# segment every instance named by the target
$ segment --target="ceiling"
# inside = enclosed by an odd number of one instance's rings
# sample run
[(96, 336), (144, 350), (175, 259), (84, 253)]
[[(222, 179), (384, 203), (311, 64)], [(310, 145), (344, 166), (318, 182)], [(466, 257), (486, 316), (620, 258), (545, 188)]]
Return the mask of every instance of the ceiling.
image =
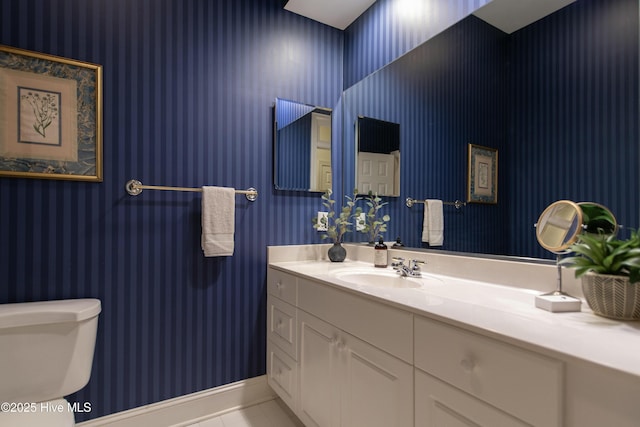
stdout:
[(472, 14), (506, 33), (510, 34), (574, 2), (576, 0), (493, 0)]
[(289, 0), (284, 8), (287, 10), (333, 27), (344, 30), (377, 0)]
[[(538, 20), (575, 1), (576, 0), (493, 0), (472, 14), (509, 34)], [(377, 0), (288, 0), (284, 8), (295, 13), (336, 28), (344, 30)], [(433, 0), (421, 0), (427, 2)]]

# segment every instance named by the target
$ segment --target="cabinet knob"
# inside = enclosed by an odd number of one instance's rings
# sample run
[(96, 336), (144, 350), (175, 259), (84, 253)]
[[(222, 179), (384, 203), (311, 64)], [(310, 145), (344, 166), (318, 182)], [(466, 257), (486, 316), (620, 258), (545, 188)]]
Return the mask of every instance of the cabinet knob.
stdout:
[(281, 290), (283, 286), (283, 284), (279, 281), (277, 282), (276, 283), (276, 288), (279, 290)]
[(337, 335), (331, 338), (331, 345), (337, 348), (338, 351), (342, 351), (346, 346), (346, 344), (344, 340), (342, 339)]
[(465, 373), (470, 374), (473, 370), (475, 367), (475, 361), (471, 358), (465, 358), (460, 361), (460, 365)]

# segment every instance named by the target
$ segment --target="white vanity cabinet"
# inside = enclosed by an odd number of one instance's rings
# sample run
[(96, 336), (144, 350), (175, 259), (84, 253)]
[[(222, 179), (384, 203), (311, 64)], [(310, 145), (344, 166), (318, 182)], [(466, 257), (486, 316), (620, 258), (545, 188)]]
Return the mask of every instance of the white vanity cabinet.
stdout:
[(296, 403), (298, 382), (297, 353), (297, 310), (295, 306), (297, 299), (297, 280), (295, 276), (289, 275), (273, 269), (269, 269), (267, 281), (267, 376), (269, 384), (289, 407), (294, 408)]
[[(269, 383), (306, 426), (330, 427), (334, 426), (365, 427), (413, 427), (413, 316), (409, 313), (347, 293), (321, 283), (298, 278), (269, 268), (268, 277), (268, 314), (267, 373)], [(297, 301), (293, 312), (284, 312), (291, 305), (274, 295), (279, 289), (292, 288), (294, 283), (297, 289)], [(283, 324), (288, 325), (291, 318), (296, 318), (297, 336), (292, 339), (294, 349), (290, 344), (289, 326), (278, 327)]]
[[(444, 275), (442, 283), (421, 290), (389, 288), (352, 283), (340, 277), (341, 270), (352, 268), (356, 271), (376, 270), (367, 262), (355, 259), (338, 266), (317, 259), (317, 249), (296, 247), (296, 253), (309, 254), (311, 259), (288, 261), (276, 250), (268, 271), (268, 356), (267, 371), (270, 385), (307, 426), (334, 427), (400, 427), (407, 426), (430, 427), (532, 427), (638, 427), (640, 423), (640, 339), (637, 322), (619, 322), (598, 317), (585, 310), (580, 313), (551, 313), (534, 308), (533, 292), (494, 284), (493, 279), (481, 275), (483, 271), (494, 271), (495, 263), (488, 259), (477, 269), (481, 276), (475, 281)], [(515, 282), (529, 275), (556, 274), (555, 266), (542, 266), (519, 263), (505, 267)], [(446, 261), (453, 266), (459, 262), (458, 257), (446, 256)], [(350, 253), (356, 253), (361, 247), (352, 247)]]
[(442, 427), (447, 426), (525, 426), (558, 427), (562, 425), (563, 379), (563, 363), (557, 360), (429, 319), (415, 316), (416, 426)]
[(299, 371), (299, 398), (298, 415), (305, 425), (310, 426), (396, 427), (413, 426), (413, 368), (405, 362), (303, 311), (299, 311), (299, 336), (300, 348)]
[(299, 278), (298, 309), (299, 372), (299, 399), (298, 416), (308, 426), (388, 427), (408, 427), (413, 425), (413, 317), (410, 313), (319, 282)]
[(335, 287), (270, 268), (268, 274), (268, 382), (306, 426), (331, 427), (411, 427), (479, 426), (494, 427), (526, 426), (557, 427), (562, 425), (563, 362), (412, 313)]

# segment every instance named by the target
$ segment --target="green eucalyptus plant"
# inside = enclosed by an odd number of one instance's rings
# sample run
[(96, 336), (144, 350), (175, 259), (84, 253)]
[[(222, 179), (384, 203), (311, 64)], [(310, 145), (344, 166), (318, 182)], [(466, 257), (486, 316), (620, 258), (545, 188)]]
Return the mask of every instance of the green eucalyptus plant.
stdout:
[(626, 240), (620, 240), (615, 235), (595, 234), (582, 234), (577, 242), (568, 249), (578, 255), (562, 259), (559, 263), (575, 269), (575, 277), (580, 277), (589, 272), (600, 274), (623, 276), (629, 277), (630, 283), (640, 282), (640, 234), (633, 229), (630, 238)]
[(324, 239), (330, 239), (335, 243), (342, 243), (345, 234), (352, 231), (351, 226), (353, 225), (352, 218), (357, 217), (362, 213), (362, 208), (354, 206), (359, 199), (357, 196), (357, 190), (354, 190), (353, 197), (345, 196), (347, 201), (345, 205), (341, 207), (339, 213), (336, 212), (336, 201), (332, 199), (332, 189), (327, 189), (325, 193), (321, 196), (323, 206), (328, 210), (328, 215), (319, 222), (317, 217), (313, 217), (312, 220), (314, 229), (321, 227), (326, 228), (327, 231), (321, 236)]
[(387, 225), (386, 223), (390, 221), (390, 217), (387, 213), (381, 217), (379, 216), (381, 208), (387, 204), (387, 202), (382, 202), (382, 199), (376, 194), (369, 192), (368, 196), (365, 198), (366, 202), (365, 202), (369, 209), (366, 214), (365, 219), (359, 223), (363, 226), (360, 232), (367, 234), (369, 243), (373, 243), (383, 233), (387, 231)]

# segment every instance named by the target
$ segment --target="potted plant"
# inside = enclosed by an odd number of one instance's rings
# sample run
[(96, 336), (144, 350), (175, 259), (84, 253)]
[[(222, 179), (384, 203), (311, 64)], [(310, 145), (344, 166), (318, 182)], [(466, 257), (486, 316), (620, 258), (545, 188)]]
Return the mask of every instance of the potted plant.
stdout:
[(359, 199), (357, 196), (357, 190), (354, 190), (353, 197), (345, 196), (347, 203), (341, 207), (339, 213), (336, 213), (336, 201), (332, 199), (332, 190), (328, 189), (321, 197), (323, 206), (327, 209), (328, 214), (319, 221), (317, 217), (312, 218), (314, 229), (322, 228), (327, 230), (321, 237), (324, 239), (332, 239), (333, 245), (329, 250), (328, 254), (331, 261), (336, 262), (342, 262), (346, 257), (346, 249), (341, 245), (345, 234), (352, 231), (350, 227), (353, 226), (352, 217), (358, 217), (362, 211), (362, 208), (354, 206)]
[(569, 249), (577, 255), (560, 260), (561, 264), (574, 268), (576, 277), (582, 277), (582, 289), (588, 304), (595, 313), (602, 316), (620, 320), (635, 320), (640, 319), (640, 277), (640, 234), (633, 230), (629, 239), (624, 240), (618, 239), (615, 235), (595, 234), (582, 234), (577, 243), (573, 244)]
[(369, 244), (375, 244), (376, 239), (383, 233), (387, 231), (387, 222), (390, 221), (390, 217), (387, 213), (381, 217), (379, 216), (380, 210), (388, 202), (382, 202), (382, 199), (376, 194), (369, 192), (368, 196), (365, 198), (368, 208), (364, 221), (358, 223), (364, 227), (360, 231), (368, 235), (368, 240)]

